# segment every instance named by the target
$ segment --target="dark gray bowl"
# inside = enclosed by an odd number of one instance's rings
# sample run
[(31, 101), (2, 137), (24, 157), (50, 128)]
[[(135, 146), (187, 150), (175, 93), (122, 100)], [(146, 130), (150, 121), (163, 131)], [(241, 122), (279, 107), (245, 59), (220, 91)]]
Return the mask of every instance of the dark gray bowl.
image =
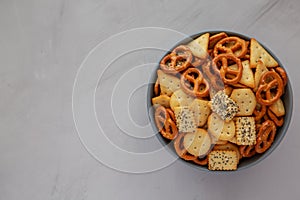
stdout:
[[(273, 152), (281, 142), (288, 130), (289, 125), (291, 120), (293, 109), (293, 93), (289, 78), (285, 91), (284, 95), (282, 97), (285, 106), (286, 114), (284, 117), (284, 125), (277, 129), (277, 133), (272, 145), (265, 153), (261, 154), (257, 154), (251, 158), (247, 159), (242, 159), (239, 164), (237, 171), (245, 169), (255, 165), (263, 160)], [(160, 67), (157, 64), (157, 68), (154, 69), (151, 79), (149, 81), (148, 93), (147, 98), (147, 105), (149, 112), (149, 117), (153, 128), (156, 132), (156, 135), (161, 143), (174, 155), (177, 155), (173, 147), (173, 142), (166, 139), (162, 137), (157, 128), (155, 124), (154, 115), (154, 111), (155, 110), (151, 109), (152, 105), (151, 100), (154, 95), (153, 90), (155, 82), (157, 78), (156, 70)], [(215, 34), (221, 32), (226, 32), (230, 36), (237, 36), (250, 41), (251, 37), (234, 32), (220, 30), (222, 31), (206, 31), (195, 34), (178, 42), (174, 47), (170, 48), (170, 50), (181, 44), (185, 44), (194, 39), (205, 33), (210, 32), (208, 33)], [(217, 172), (224, 172), (222, 171), (211, 171), (207, 169), (207, 166), (202, 166), (194, 164), (196, 163), (186, 161), (182, 159), (181, 160), (187, 164), (204, 171)], [(264, 45), (259, 41), (258, 41), (276, 60), (282, 68), (283, 68), (287, 71), (285, 67), (280, 61), (277, 56), (273, 54), (271, 50)], [(226, 173), (231, 172), (236, 172), (234, 171), (226, 171)], [(167, 54), (166, 53), (163, 57)]]

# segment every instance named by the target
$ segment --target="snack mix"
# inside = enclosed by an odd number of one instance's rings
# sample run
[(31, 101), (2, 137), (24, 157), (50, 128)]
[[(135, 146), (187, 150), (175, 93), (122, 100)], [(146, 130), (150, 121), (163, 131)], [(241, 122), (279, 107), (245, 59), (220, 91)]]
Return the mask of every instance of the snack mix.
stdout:
[(249, 41), (233, 35), (228, 35), (224, 31), (212, 35), (208, 33), (203, 34), (186, 44), (177, 46), (160, 61), (156, 82), (154, 86), (154, 96), (151, 101), (155, 109), (155, 123), (161, 135), (172, 143), (176, 152), (180, 158), (198, 165), (205, 166), (210, 170), (236, 170), (240, 162), (267, 151), (273, 143), (277, 129), (283, 125), (285, 112), (284, 103), (281, 98), (284, 93), (287, 82), (287, 75), (284, 69), (280, 67), (276, 60), (253, 38)]

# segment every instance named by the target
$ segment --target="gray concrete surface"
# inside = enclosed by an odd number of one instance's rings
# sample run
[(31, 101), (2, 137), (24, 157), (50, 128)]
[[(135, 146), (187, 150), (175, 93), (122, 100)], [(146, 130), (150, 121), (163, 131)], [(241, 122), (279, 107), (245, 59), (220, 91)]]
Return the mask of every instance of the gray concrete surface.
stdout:
[[(0, 0), (0, 7), (0, 125), (0, 200), (28, 199), (33, 200), (72, 200), (119, 199), (204, 199), (208, 200), (221, 199), (297, 199), (300, 195), (300, 191), (298, 186), (300, 158), (299, 110), (298, 100), (300, 80), (299, 76), (300, 16), (300, 2), (296, 0), (286, 1), (280, 0), (240, 1), (236, 0), (228, 1), (180, 1), (110, 0)], [(86, 149), (80, 140), (74, 123), (72, 109), (72, 91), (77, 71), (87, 54), (98, 44), (112, 35), (134, 28), (141, 27), (162, 27), (178, 31), (185, 34), (191, 34), (210, 29), (223, 29), (235, 31), (255, 37), (273, 50), (285, 65), (294, 91), (294, 115), (288, 133), (278, 148), (263, 162), (249, 169), (233, 174), (207, 174), (176, 161), (167, 167), (148, 173), (134, 174), (112, 169), (94, 158)], [(111, 140), (120, 147), (129, 151), (146, 152), (155, 150), (159, 145), (153, 138), (143, 140), (125, 136), (121, 130), (117, 131), (114, 121), (109, 121), (112, 110), (110, 106), (102, 106), (110, 100), (105, 95), (122, 75), (136, 65), (130, 58), (138, 58), (138, 64), (156, 61), (160, 54), (155, 51), (149, 53), (145, 50), (120, 60), (107, 70), (103, 82), (98, 85), (96, 92), (96, 112), (100, 122), (106, 122), (103, 126)], [(130, 101), (129, 105), (132, 118), (140, 125), (146, 124), (145, 110), (145, 87), (142, 87)], [(102, 149), (107, 156), (115, 158), (109, 149)], [(106, 66), (99, 65), (99, 72)], [(122, 49), (122, 42), (119, 47), (110, 47)], [(106, 54), (111, 55), (109, 47)], [(101, 141), (95, 141), (101, 146)], [(128, 80), (128, 87), (132, 86)], [(144, 78), (134, 75), (139, 79)], [(124, 162), (130, 162), (124, 158)]]

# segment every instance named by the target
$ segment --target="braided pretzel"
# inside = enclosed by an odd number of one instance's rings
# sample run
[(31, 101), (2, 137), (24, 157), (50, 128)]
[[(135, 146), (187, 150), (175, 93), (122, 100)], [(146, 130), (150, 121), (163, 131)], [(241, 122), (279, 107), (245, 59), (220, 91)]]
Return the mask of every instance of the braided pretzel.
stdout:
[[(281, 78), (276, 72), (272, 71), (267, 71), (269, 72), (264, 73), (261, 78), (260, 81), (260, 85), (256, 93), (256, 98), (259, 103), (263, 105), (270, 105), (274, 103), (279, 99), (283, 92), (283, 83)], [(273, 92), (276, 88), (276, 93), (274, 94), (270, 91), (273, 90)]]
[(174, 142), (174, 147), (176, 152), (179, 157), (185, 160), (191, 161), (197, 159), (197, 157), (188, 153), (183, 144), (184, 136), (186, 134), (182, 133), (179, 133), (175, 139), (173, 140)]
[(269, 120), (268, 120), (264, 122), (260, 128), (258, 133), (255, 147), (255, 151), (258, 153), (263, 153), (268, 149), (269, 149), (273, 142), (275, 137), (276, 131), (276, 127), (273, 121)]
[(161, 134), (164, 138), (169, 139), (171, 140), (175, 138), (178, 132), (178, 130), (175, 121), (175, 117), (173, 113), (170, 109), (167, 109), (162, 106), (160, 106), (156, 108), (155, 113), (155, 119), (156, 125)]
[(255, 155), (256, 153), (255, 149), (255, 145), (241, 145), (239, 148), (240, 153), (242, 156), (243, 157), (251, 157)]
[(247, 49), (245, 40), (242, 39), (237, 37), (227, 37), (223, 39), (219, 41), (218, 41), (214, 48), (213, 55), (214, 53), (214, 57), (218, 56), (221, 53), (230, 53), (235, 55), (236, 57), (241, 58), (245, 56), (247, 52)]
[[(219, 62), (221, 62), (221, 66), (219, 68), (220, 74), (225, 84), (235, 84), (239, 82), (242, 76), (243, 67), (240, 59), (235, 56), (232, 54), (220, 54), (213, 59), (213, 67), (217, 68), (218, 70), (218, 66)], [(230, 69), (228, 65), (228, 62), (229, 60), (234, 61), (237, 65), (238, 69)], [(229, 78), (228, 75), (231, 75), (229, 76), (234, 78)]]
[(189, 68), (182, 74), (181, 79), (181, 86), (184, 91), (185, 92), (190, 95), (192, 96), (199, 97), (204, 97), (208, 96), (209, 92), (209, 85), (205, 78), (203, 77), (202, 73), (199, 69), (195, 68)]
[(160, 64), (160, 68), (165, 72), (171, 74), (176, 74), (179, 72), (184, 70), (188, 67), (189, 67), (193, 59), (193, 57), (192, 53), (188, 47), (182, 45), (177, 47), (171, 52), (171, 53), (167, 55), (161, 60)]

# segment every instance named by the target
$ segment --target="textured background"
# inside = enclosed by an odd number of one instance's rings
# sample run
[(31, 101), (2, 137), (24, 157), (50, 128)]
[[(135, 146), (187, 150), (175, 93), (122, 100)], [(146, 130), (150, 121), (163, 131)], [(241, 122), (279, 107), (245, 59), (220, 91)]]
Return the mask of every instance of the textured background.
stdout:
[[(299, 113), (298, 101), (300, 88), (298, 49), (300, 45), (300, 2), (296, 0), (286, 1), (261, 0), (257, 1), (198, 1), (179, 1), (113, 0), (109, 1), (103, 0), (0, 0), (0, 89), (1, 93), (0, 104), (0, 200), (29, 199), (51, 199), (55, 200), (68, 199), (80, 200), (103, 199), (251, 199), (288, 199), (299, 197), (300, 191), (298, 186), (300, 157)], [(128, 29), (148, 26), (169, 28), (188, 34), (193, 34), (206, 29), (226, 29), (254, 36), (272, 49), (285, 65), (294, 91), (294, 115), (287, 135), (278, 148), (263, 162), (247, 170), (229, 175), (205, 174), (178, 161), (166, 168), (151, 173), (136, 175), (113, 170), (99, 163), (84, 148), (77, 135), (72, 116), (72, 88), (76, 73), (81, 63), (89, 51), (100, 42), (112, 35)]]

